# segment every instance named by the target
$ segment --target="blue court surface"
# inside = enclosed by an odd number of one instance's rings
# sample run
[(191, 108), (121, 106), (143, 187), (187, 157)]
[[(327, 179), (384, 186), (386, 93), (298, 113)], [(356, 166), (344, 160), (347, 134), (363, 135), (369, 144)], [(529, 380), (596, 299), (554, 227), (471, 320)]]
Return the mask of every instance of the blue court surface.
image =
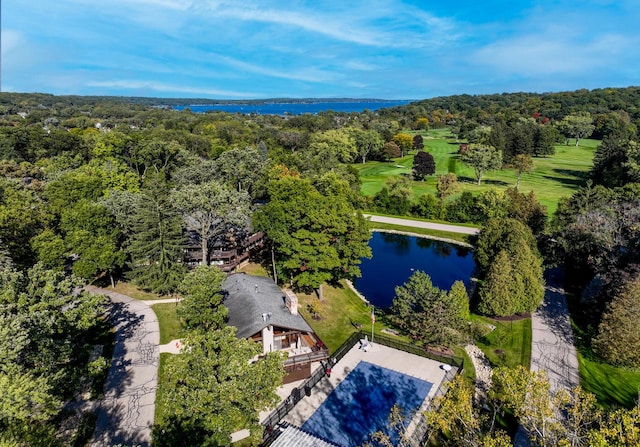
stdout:
[[(399, 405), (409, 417), (418, 409), (432, 387), (432, 383), (366, 362), (361, 361), (329, 396), (301, 428), (305, 431), (345, 447), (358, 446), (369, 439), (371, 433), (380, 430), (387, 432), (389, 412), (395, 404)], [(408, 425), (410, 418), (404, 421)]]

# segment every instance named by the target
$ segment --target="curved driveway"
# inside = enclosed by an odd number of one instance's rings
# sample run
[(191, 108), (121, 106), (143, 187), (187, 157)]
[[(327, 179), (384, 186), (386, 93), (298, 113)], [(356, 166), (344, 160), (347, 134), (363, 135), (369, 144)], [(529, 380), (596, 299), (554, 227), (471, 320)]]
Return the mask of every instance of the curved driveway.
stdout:
[(558, 269), (550, 269), (545, 272), (546, 284), (544, 302), (532, 315), (532, 342), (531, 371), (545, 370), (551, 386), (552, 393), (563, 389), (569, 391), (579, 384), (579, 367), (565, 295), (562, 286), (562, 272)]
[(155, 402), (159, 356), (159, 327), (156, 315), (148, 304), (125, 295), (91, 286), (85, 288), (89, 293), (108, 295), (111, 303), (106, 314), (116, 331), (116, 339), (113, 356), (98, 414), (96, 425), (91, 446), (104, 447), (119, 444), (145, 447), (151, 444), (151, 431), (154, 420)]
[(459, 226), (455, 225), (421, 221), (401, 218), (364, 214), (364, 218), (368, 218), (373, 222), (390, 224), (418, 228), (422, 228), (448, 232), (454, 233), (475, 235), (480, 231), (478, 228)]

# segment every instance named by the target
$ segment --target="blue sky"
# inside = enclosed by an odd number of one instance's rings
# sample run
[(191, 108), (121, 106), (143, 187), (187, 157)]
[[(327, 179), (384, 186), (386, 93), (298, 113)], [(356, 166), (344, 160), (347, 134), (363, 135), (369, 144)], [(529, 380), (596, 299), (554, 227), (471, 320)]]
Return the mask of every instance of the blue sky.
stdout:
[(640, 8), (636, 0), (564, 0), (554, 1), (502, 0), (468, 1), (334, 0), (229, 1), (209, 0), (3, 0), (2, 5), (2, 91), (63, 94), (222, 98), (220, 99), (331, 97), (418, 99), (462, 93), (541, 92), (640, 85)]

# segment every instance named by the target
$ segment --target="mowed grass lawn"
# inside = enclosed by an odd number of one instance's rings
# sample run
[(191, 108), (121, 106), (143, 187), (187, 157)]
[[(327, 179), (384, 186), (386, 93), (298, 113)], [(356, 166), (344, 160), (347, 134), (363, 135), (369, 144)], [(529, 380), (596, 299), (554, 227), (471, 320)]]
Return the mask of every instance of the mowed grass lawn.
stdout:
[(128, 282), (120, 281), (116, 283), (115, 287), (106, 287), (106, 290), (110, 290), (121, 294), (129, 296), (135, 299), (144, 301), (166, 299), (171, 297), (167, 296), (164, 296), (149, 292), (144, 291), (138, 288), (133, 284)]
[[(534, 169), (531, 173), (522, 175), (519, 190), (525, 193), (533, 190), (541, 204), (546, 205), (550, 216), (555, 210), (559, 199), (564, 196), (569, 196), (586, 182), (588, 172), (591, 167), (594, 153), (599, 140), (580, 140), (580, 146), (576, 147), (572, 142), (570, 146), (557, 145), (555, 155), (544, 158), (534, 158)], [(446, 174), (450, 172), (456, 173), (462, 185), (461, 191), (469, 191), (475, 194), (491, 188), (504, 189), (515, 186), (517, 175), (513, 170), (505, 169), (486, 173), (483, 177), (482, 183), (479, 187), (473, 169), (459, 161), (457, 153), (459, 145), (446, 131), (423, 133), (425, 150), (433, 155), (436, 163), (436, 175)], [(353, 166), (359, 171), (362, 184), (361, 192), (365, 195), (372, 196), (382, 188), (387, 178), (392, 176), (411, 175), (414, 153), (388, 162), (371, 161), (364, 164), (356, 162)], [(424, 182), (412, 181), (414, 198), (428, 192), (436, 194), (436, 176), (429, 176)]]
[(177, 311), (180, 305), (181, 304), (176, 305), (175, 303), (162, 303), (160, 304), (155, 304), (151, 306), (157, 317), (159, 323), (160, 335), (160, 344), (166, 344), (173, 340), (178, 338), (180, 333), (181, 327), (180, 322), (177, 316)]
[(613, 407), (622, 406), (628, 408), (635, 406), (640, 395), (640, 372), (623, 368), (619, 368), (591, 359), (585, 357), (578, 351), (578, 357), (580, 368), (580, 381), (581, 385), (585, 390), (595, 394), (600, 404), (605, 407)]
[(477, 324), (492, 325), (495, 329), (480, 336), (475, 336), (475, 344), (484, 352), (491, 364), (495, 367), (502, 366), (515, 367), (519, 365), (523, 366), (528, 369), (530, 368), (532, 347), (532, 333), (531, 318), (526, 318), (513, 321), (497, 320), (477, 315), (473, 315), (471, 320)]
[[(332, 353), (347, 340), (352, 333), (358, 330), (358, 325), (362, 325), (362, 330), (371, 333), (371, 311), (367, 304), (354, 293), (345, 283), (341, 282), (339, 286), (323, 285), (323, 299), (319, 300), (315, 294), (306, 294), (297, 292), (300, 313)], [(379, 331), (385, 327), (382, 321), (375, 322), (374, 332)], [(313, 319), (312, 306), (317, 312), (317, 318)]]

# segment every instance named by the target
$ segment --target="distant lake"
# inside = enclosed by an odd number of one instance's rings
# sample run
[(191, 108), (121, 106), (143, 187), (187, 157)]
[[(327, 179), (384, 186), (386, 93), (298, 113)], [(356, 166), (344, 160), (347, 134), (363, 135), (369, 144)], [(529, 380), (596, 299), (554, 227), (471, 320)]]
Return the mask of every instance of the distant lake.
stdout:
[(297, 103), (273, 103), (251, 104), (234, 103), (226, 104), (204, 105), (174, 106), (172, 107), (177, 110), (183, 110), (188, 107), (191, 111), (202, 113), (209, 111), (219, 111), (233, 113), (271, 115), (290, 115), (315, 114), (331, 110), (335, 112), (361, 112), (366, 109), (373, 111), (383, 108), (389, 108), (407, 104), (411, 101), (356, 102), (356, 101), (346, 102), (319, 102)]
[(404, 284), (415, 271), (422, 270), (430, 276), (434, 285), (448, 291), (455, 281), (462, 280), (468, 288), (475, 265), (471, 249), (463, 246), (425, 238), (382, 232), (374, 232), (369, 244), (372, 249), (373, 257), (369, 259), (363, 259), (361, 266), (362, 277), (355, 279), (354, 286), (370, 303), (379, 308), (386, 308), (390, 307), (395, 296), (395, 287)]

